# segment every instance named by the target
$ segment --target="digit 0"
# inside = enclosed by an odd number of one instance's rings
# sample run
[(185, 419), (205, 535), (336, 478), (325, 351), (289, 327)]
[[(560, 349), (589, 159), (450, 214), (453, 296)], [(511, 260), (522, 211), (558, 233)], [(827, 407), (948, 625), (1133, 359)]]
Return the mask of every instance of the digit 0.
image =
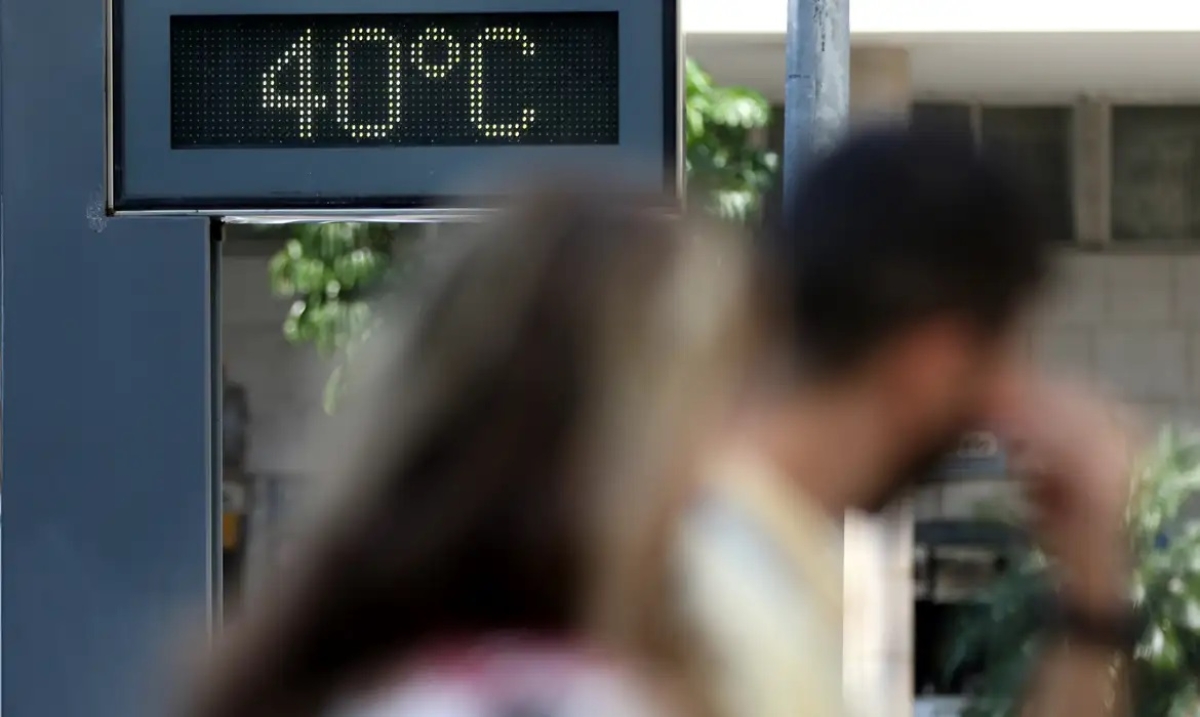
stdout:
[(535, 118), (535, 109), (523, 107), (521, 120), (507, 123), (486, 121), (483, 79), (484, 75), (484, 50), (487, 43), (498, 42), (515, 42), (521, 44), (521, 51), (524, 56), (532, 56), (535, 51), (534, 43), (519, 28), (503, 27), (495, 27), (484, 30), (470, 46), (470, 64), (469, 93), (470, 117), (475, 126), (488, 137), (501, 137), (516, 138), (529, 128)]
[[(337, 117), (342, 126), (356, 139), (385, 138), (402, 119), (401, 102), (402, 47), (387, 31), (379, 28), (357, 28), (350, 31), (337, 46), (336, 59), (336, 77), (335, 104)], [(358, 123), (351, 121), (351, 86), (350, 58), (353, 45), (367, 42), (387, 43), (388, 87), (386, 121), (381, 123)]]

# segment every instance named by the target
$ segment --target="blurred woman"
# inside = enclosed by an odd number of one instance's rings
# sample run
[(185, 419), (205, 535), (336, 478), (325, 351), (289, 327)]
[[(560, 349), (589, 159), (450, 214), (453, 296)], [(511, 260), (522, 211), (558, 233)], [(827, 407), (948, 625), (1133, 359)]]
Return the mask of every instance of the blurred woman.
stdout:
[(696, 441), (720, 418), (727, 372), (736, 369), (750, 330), (746, 266), (734, 243), (694, 232), (681, 222), (590, 200), (584, 193), (554, 191), (533, 196), (520, 206), (457, 237), (438, 237), (447, 254), (425, 271), (388, 330), (372, 339), (377, 353), (351, 402), (369, 406), (347, 434), (359, 437), (332, 450), (351, 459), (313, 527), (299, 563), (272, 600), (249, 610), (224, 634), (187, 717), (368, 717), (453, 717), (694, 715), (706, 710), (695, 655), (673, 616), (668, 567), (675, 510), (683, 509)]

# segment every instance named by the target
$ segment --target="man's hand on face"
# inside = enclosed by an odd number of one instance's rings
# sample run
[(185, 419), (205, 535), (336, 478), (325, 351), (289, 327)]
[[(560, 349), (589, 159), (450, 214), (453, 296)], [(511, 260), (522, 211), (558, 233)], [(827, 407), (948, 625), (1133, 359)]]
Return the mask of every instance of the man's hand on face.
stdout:
[(1031, 509), (1032, 528), (1039, 543), (1059, 568), (1065, 599), (1078, 608), (1099, 616), (1126, 609), (1129, 593), (1130, 566), (1125, 523), (1136, 447), (1133, 421), (1118, 406), (1081, 387), (1065, 384), (1039, 382), (1004, 421), (1003, 431)]

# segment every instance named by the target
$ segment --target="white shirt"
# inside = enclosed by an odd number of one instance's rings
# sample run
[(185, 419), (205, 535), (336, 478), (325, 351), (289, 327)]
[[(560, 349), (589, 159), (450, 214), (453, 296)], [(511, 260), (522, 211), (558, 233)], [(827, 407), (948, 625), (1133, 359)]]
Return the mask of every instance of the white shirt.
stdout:
[(838, 717), (846, 713), (842, 692), (841, 571), (838, 559), (836, 526), (789, 486), (788, 479), (758, 457), (740, 452), (717, 462), (710, 473), (705, 498), (684, 529), (683, 558), (691, 613), (716, 660), (722, 712), (730, 717)]

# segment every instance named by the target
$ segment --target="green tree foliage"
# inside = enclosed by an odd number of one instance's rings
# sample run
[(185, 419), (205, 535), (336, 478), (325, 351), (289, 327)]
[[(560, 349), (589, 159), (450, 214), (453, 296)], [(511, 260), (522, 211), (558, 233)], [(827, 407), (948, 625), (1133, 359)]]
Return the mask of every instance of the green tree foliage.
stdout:
[[(1138, 717), (1190, 717), (1200, 713), (1197, 677), (1200, 673), (1200, 521), (1183, 516), (1185, 506), (1196, 509), (1195, 495), (1200, 491), (1200, 435), (1168, 428), (1138, 472), (1127, 520), (1137, 567), (1132, 596), (1150, 618), (1150, 626), (1139, 645), (1129, 673), (1134, 686), (1132, 714)], [(983, 598), (985, 608), (962, 625), (949, 646), (947, 669), (956, 670), (970, 661), (982, 659), (987, 670), (970, 695), (965, 717), (1015, 717), (1019, 713), (1017, 701), (1038, 653), (1038, 607), (1050, 584), (1045, 559), (1037, 553), (1020, 556), (1016, 567), (999, 580)]]
[(331, 412), (335, 409), (337, 396), (345, 380), (345, 363), (369, 336), (374, 320), (369, 302), (373, 293), (382, 287), (385, 278), (409, 270), (416, 253), (409, 250), (418, 235), (412, 225), (361, 222), (297, 224), (294, 235), (270, 261), (269, 274), (272, 289), (277, 295), (291, 299), (292, 303), (283, 324), (284, 336), (294, 344), (312, 344), (321, 356), (335, 364), (325, 392), (325, 408)]
[[(290, 342), (312, 345), (335, 365), (326, 392), (326, 409), (332, 411), (344, 380), (346, 359), (368, 337), (373, 321), (368, 299), (388, 276), (412, 269), (418, 257), (414, 247), (414, 231), (393, 224), (361, 223), (297, 224), (293, 239), (271, 260), (270, 279), (274, 293), (293, 302), (282, 329)], [(775, 155), (755, 144), (754, 135), (766, 128), (771, 117), (766, 99), (752, 90), (719, 86), (690, 59), (686, 69), (686, 102), (687, 170), (691, 181), (691, 199), (724, 219), (746, 221), (758, 210), (760, 197), (772, 180), (776, 163)]]
[(754, 139), (770, 125), (770, 106), (760, 93), (746, 88), (717, 86), (709, 74), (689, 58), (686, 67), (686, 109), (685, 114), (686, 160), (691, 200), (722, 218), (741, 222), (752, 218), (758, 211), (761, 199), (775, 178), (778, 160), (776, 154), (765, 149)]

